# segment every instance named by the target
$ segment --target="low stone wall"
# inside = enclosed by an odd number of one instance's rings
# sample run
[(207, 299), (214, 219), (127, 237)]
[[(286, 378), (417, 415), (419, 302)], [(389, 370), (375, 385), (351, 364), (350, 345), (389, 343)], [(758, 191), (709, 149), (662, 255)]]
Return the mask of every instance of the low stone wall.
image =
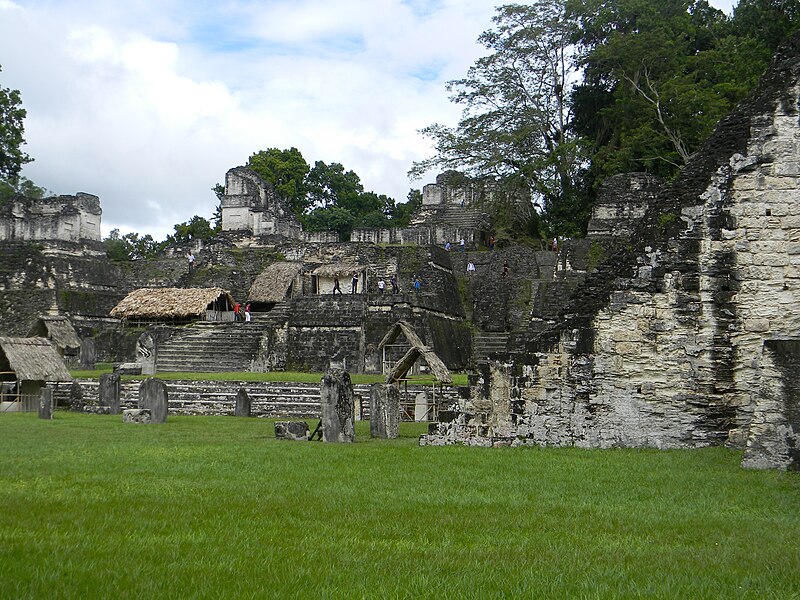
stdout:
[[(244, 387), (251, 401), (251, 413), (253, 417), (274, 418), (288, 417), (317, 419), (321, 417), (320, 383), (304, 383), (225, 381), (216, 382), (179, 380), (166, 382), (169, 396), (169, 414), (188, 415), (234, 415), (238, 390)], [(82, 391), (83, 411), (90, 413), (105, 412), (99, 401), (99, 384), (97, 380), (76, 380)], [(120, 404), (123, 409), (137, 408), (139, 389), (142, 380), (122, 381), (120, 392)], [(370, 384), (358, 384), (353, 386), (356, 397), (356, 416), (365, 419), (369, 418)], [(57, 406), (70, 406), (70, 385), (59, 385), (54, 392), (54, 398)], [(448, 405), (457, 401), (458, 393), (457, 388), (444, 388), (441, 392), (437, 390), (436, 394), (443, 404)], [(403, 398), (405, 390), (401, 390), (401, 402), (410, 401), (421, 392), (431, 393), (431, 386), (408, 386), (408, 398)]]

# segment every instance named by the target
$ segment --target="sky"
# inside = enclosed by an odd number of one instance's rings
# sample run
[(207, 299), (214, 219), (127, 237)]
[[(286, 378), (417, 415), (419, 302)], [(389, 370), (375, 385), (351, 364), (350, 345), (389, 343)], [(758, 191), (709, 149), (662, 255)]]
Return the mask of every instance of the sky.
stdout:
[[(34, 159), (21, 174), (57, 194), (91, 193), (101, 197), (103, 236), (115, 228), (164, 240), (175, 225), (197, 215), (210, 218), (218, 201), (210, 188), (224, 181), (226, 170), (246, 163), (250, 154), (266, 148), (298, 148), (311, 166), (317, 160), (340, 163), (360, 176), (365, 189), (404, 201), (409, 190), (434, 181), (435, 173), (413, 182), (406, 175), (413, 162), (433, 155), (430, 143), (417, 130), (434, 123), (456, 125), (462, 109), (448, 100), (445, 82), (462, 77), (484, 50), (475, 40), (490, 26), (496, 3), (486, 0), (135, 0), (116, 3), (105, 0), (0, 0), (0, 86), (19, 90), (26, 110), (24, 150)], [(735, 0), (715, 0), (709, 3), (729, 13)]]

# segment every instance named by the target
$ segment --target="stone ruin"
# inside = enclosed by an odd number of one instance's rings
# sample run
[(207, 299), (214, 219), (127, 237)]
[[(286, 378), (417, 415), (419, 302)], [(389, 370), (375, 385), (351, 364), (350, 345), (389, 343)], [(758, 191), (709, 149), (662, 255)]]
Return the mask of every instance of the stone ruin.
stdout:
[(782, 48), (757, 90), (722, 122), (705, 145), (696, 153), (675, 183), (660, 190), (624, 243), (574, 291), (556, 323), (542, 331), (531, 329), (514, 351), (483, 364), (473, 382), (471, 397), (447, 421), (434, 424), (420, 444), (535, 445), (551, 446), (688, 448), (723, 444), (746, 449), (744, 466), (800, 470), (800, 411), (797, 370), (800, 360), (800, 165), (798, 158), (800, 79), (800, 36)]
[(330, 242), (338, 241), (338, 236), (333, 232), (309, 233), (303, 231), (299, 221), (286, 206), (274, 188), (253, 171), (245, 167), (235, 167), (226, 173), (224, 194), (220, 202), (223, 231), (244, 233), (255, 238), (271, 236), (307, 241)]
[(73, 242), (101, 240), (100, 222), (102, 213), (99, 198), (93, 195), (80, 192), (73, 196), (65, 195), (40, 199), (33, 199), (18, 195), (11, 198), (8, 202), (0, 203), (0, 241), (58, 241)]
[[(191, 336), (227, 340), (219, 351), (206, 346), (189, 354), (196, 369), (326, 369), (335, 361), (353, 372), (380, 372), (386, 359), (379, 348), (382, 332), (399, 320), (408, 320), (451, 370), (478, 366), (469, 397), (447, 410), (420, 443), (523, 444), (676, 448), (723, 444), (746, 449), (745, 466), (798, 468), (797, 340), (800, 323), (797, 286), (800, 270), (800, 215), (798, 209), (798, 39), (783, 47), (757, 91), (724, 121), (671, 186), (641, 173), (611, 178), (599, 193), (587, 239), (564, 240), (557, 253), (520, 247), (476, 252), (492, 230), (480, 204), (491, 188), (479, 189), (447, 173), (423, 189), (423, 204), (406, 229), (354, 231), (350, 242), (337, 242), (334, 233), (305, 233), (269, 185), (241, 166), (228, 172), (222, 206), (223, 232), (212, 244), (192, 246), (199, 264), (189, 271), (184, 248), (171, 248), (154, 260), (115, 264), (107, 259), (99, 235), (100, 202), (88, 193), (37, 201), (16, 197), (0, 209), (0, 322), (5, 332), (25, 334), (35, 313), (69, 316), (81, 338), (94, 340), (98, 361), (131, 361), (141, 329), (128, 331), (108, 313), (130, 290), (146, 287), (222, 287), (243, 301), (260, 273), (275, 263), (291, 263), (294, 270), (276, 297), (266, 297), (252, 324), (221, 325), (211, 333), (201, 327), (147, 327), (154, 342), (155, 370), (166, 370), (171, 356), (187, 356)], [(342, 264), (363, 266), (359, 294), (327, 295), (323, 275)], [(394, 276), (399, 281), (399, 294), (379, 293), (375, 284)], [(468, 252), (446, 252), (441, 246), (465, 238)], [(421, 292), (412, 291), (416, 276), (425, 281)], [(478, 267), (471, 275), (464, 271), (469, 260)]]

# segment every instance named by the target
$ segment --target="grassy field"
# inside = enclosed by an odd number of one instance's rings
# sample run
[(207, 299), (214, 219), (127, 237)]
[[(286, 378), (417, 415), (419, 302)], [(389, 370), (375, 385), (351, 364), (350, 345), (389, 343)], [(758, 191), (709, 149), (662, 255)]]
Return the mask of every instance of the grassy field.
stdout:
[(739, 453), (720, 448), (689, 451), (538, 449), (420, 448), (415, 441), (425, 425), (403, 424), (398, 441), (368, 440), (368, 423), (359, 423), (357, 443), (345, 445), (275, 441), (271, 421), (228, 417), (172, 417), (162, 426), (123, 425), (120, 417), (58, 413), (53, 421), (41, 421), (31, 414), (0, 414), (0, 598), (261, 598), (265, 597), (402, 598), (800, 598), (800, 474), (742, 471)]
[[(195, 372), (158, 372), (155, 377), (166, 380), (235, 381), (266, 381), (312, 383), (319, 383), (324, 374), (316, 373), (281, 371), (273, 371), (269, 372), (215, 372), (211, 373)], [(97, 379), (102, 373), (112, 373), (112, 366), (108, 363), (102, 363), (96, 370), (70, 370), (71, 375), (75, 378), (84, 379)], [(352, 382), (356, 384), (364, 384), (381, 383), (385, 381), (385, 376), (380, 374), (350, 374)], [(467, 373), (452, 373), (453, 385), (467, 386), (468, 382)], [(434, 381), (421, 375), (409, 381), (409, 384), (431, 385)], [(142, 376), (122, 375), (123, 380), (141, 379)]]

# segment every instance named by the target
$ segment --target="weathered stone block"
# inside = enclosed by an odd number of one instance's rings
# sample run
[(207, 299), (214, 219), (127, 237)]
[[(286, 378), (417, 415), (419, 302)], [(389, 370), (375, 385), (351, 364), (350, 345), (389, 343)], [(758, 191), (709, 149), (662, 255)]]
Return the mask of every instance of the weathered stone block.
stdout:
[(351, 442), (355, 441), (354, 418), (354, 408), (353, 388), (349, 373), (338, 369), (330, 369), (322, 379), (320, 393), (322, 409), (322, 422), (323, 442)]
[(247, 392), (244, 388), (240, 388), (237, 393), (235, 403), (234, 415), (238, 417), (251, 417), (251, 400)]
[(155, 378), (149, 378), (142, 382), (139, 389), (139, 409), (149, 409), (152, 423), (163, 423), (167, 420), (168, 406), (168, 392), (167, 387), (164, 382)]
[(151, 417), (151, 411), (148, 409), (127, 409), (122, 412), (123, 418), (123, 423), (137, 423), (148, 424), (152, 422)]
[(274, 426), (275, 439), (279, 439), (297, 441), (308, 441), (310, 436), (310, 430), (308, 424), (304, 421), (275, 421)]
[(400, 408), (400, 395), (398, 386), (388, 384), (373, 384), (370, 389), (370, 435), (374, 438), (396, 439), (399, 434)]
[(99, 404), (104, 407), (108, 407), (109, 414), (119, 414), (120, 410), (120, 375), (116, 372), (103, 374), (99, 377)]
[(41, 389), (38, 416), (41, 419), (53, 419), (53, 392), (52, 388), (46, 387)]
[(77, 381), (73, 381), (70, 388), (70, 410), (75, 411), (82, 412), (84, 408), (84, 402), (83, 393), (82, 389), (80, 385)]
[(96, 362), (96, 353), (95, 344), (93, 339), (85, 339), (81, 341), (79, 356), (79, 361), (81, 369), (91, 370), (95, 368)]

